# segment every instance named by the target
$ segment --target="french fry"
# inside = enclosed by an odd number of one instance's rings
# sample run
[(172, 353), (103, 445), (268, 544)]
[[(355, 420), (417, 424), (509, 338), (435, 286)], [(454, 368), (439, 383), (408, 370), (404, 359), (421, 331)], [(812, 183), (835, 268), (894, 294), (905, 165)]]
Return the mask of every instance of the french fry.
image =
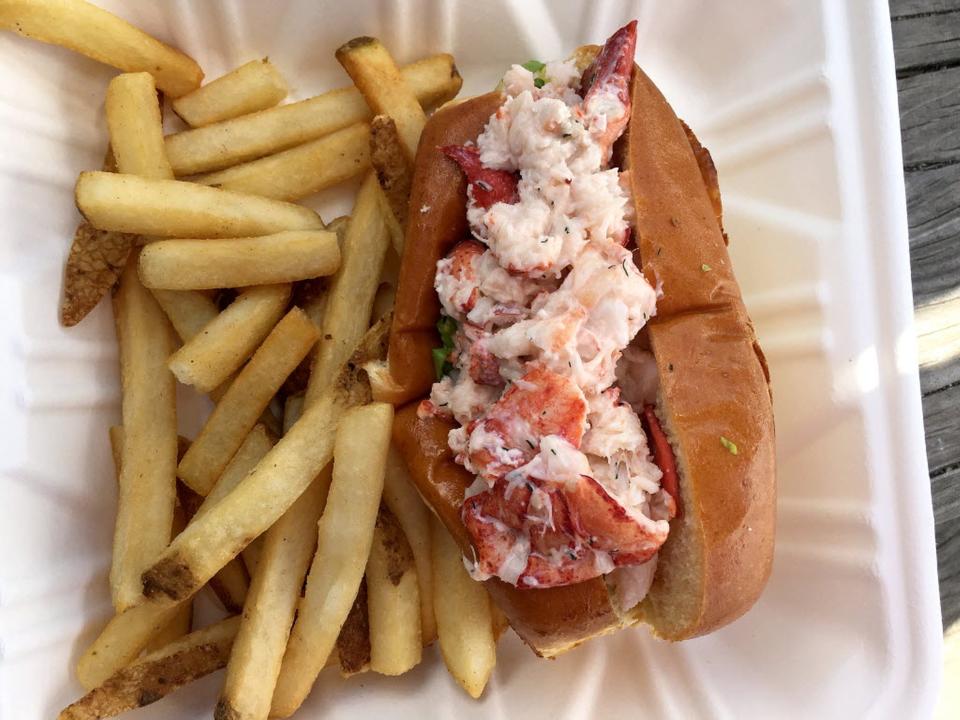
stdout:
[[(371, 123), (370, 150), (370, 159), (394, 218), (401, 227), (406, 223), (408, 204), (412, 180), (412, 164), (406, 156), (394, 119), (389, 116), (380, 114), (374, 117)], [(398, 252), (402, 252), (402, 238)]]
[(436, 518), (431, 518), (432, 532), (432, 552), (434, 576), (434, 602), (440, 650), (449, 672), (471, 697), (480, 698), (496, 663), (495, 645), (489, 597), (483, 586), (471, 579), (464, 567), (460, 549)]
[[(205, 514), (239, 484), (273, 446), (274, 441), (263, 424), (257, 424), (247, 435), (205, 498), (182, 486), (180, 490), (185, 490), (200, 501), (191, 514), (191, 519), (196, 520)], [(251, 567), (247, 564), (245, 573), (240, 558), (234, 558), (218, 571), (209, 582), (211, 587), (224, 607), (229, 611), (236, 607), (238, 612), (243, 609), (249, 588), (248, 577), (252, 577)]]
[(423, 645), (429, 645), (436, 637), (436, 623), (433, 604), (433, 575), (431, 553), (430, 513), (413, 484), (403, 459), (399, 452), (391, 445), (387, 462), (383, 495), (384, 502), (399, 522), (411, 550), (416, 567), (419, 591), (422, 637)]
[[(182, 341), (187, 342), (197, 335), (206, 325), (218, 316), (220, 312), (215, 301), (207, 294), (196, 291), (180, 291), (156, 289), (152, 291)], [(232, 380), (232, 375), (207, 394), (215, 403), (220, 399)], [(272, 430), (278, 424), (269, 409), (262, 414), (260, 420)]]
[(426, 116), (413, 90), (406, 83), (393, 58), (378, 39), (369, 37), (357, 37), (341, 46), (336, 52), (336, 57), (353, 81), (374, 113), (388, 115), (395, 121), (397, 131), (409, 163), (413, 163), (421, 133), (426, 122)]
[(301, 394), (296, 396), (288, 396), (285, 401), (285, 408), (283, 422), (283, 432), (286, 434), (302, 413), (304, 397)]
[(277, 324), (238, 375), (219, 402), (178, 466), (178, 476), (193, 489), (202, 494), (207, 494), (255, 425), (256, 421), (289, 374), (294, 370), (316, 341), (320, 332), (300, 308), (293, 307)]
[(228, 664), (226, 677), (214, 718), (234, 720), (259, 720), (268, 716), (272, 697), (306, 573), (316, 546), (317, 525), (330, 481), (330, 472), (323, 472), (266, 533), (235, 645)]
[(225, 610), (229, 613), (234, 614), (242, 612), (249, 589), (249, 578), (245, 566), (239, 558), (234, 558), (216, 573), (207, 583)]
[[(163, 647), (189, 633), (192, 623), (192, 603), (188, 601), (180, 606), (173, 619), (154, 636), (146, 647), (148, 652)], [(123, 426), (111, 426), (108, 431), (117, 482), (119, 483), (122, 464), (123, 442)], [(187, 521), (183, 508), (177, 504), (174, 510), (171, 538), (182, 531)]]
[(328, 223), (326, 227), (327, 231), (335, 232), (340, 236), (342, 232), (345, 232), (350, 220), (350, 215), (342, 215), (335, 218)]
[(152, 293), (170, 321), (174, 329), (183, 342), (188, 341), (198, 334), (204, 327), (219, 315), (219, 311), (215, 302), (209, 296), (199, 292), (153, 289)]
[(290, 201), (299, 199), (344, 182), (368, 170), (370, 166), (370, 126), (366, 123), (357, 123), (324, 136), (283, 151), (212, 173), (193, 177), (195, 182), (231, 191)]
[[(298, 282), (294, 285), (292, 303), (300, 307), (321, 330), (326, 303), (329, 281), (328, 277), (321, 277)], [(342, 246), (343, 231), (339, 231), (338, 236), (338, 245)]]
[(377, 290), (372, 308), (371, 321), (375, 322), (392, 311), (394, 306), (395, 300), (396, 290), (394, 286), (386, 283), (381, 283)]
[[(393, 407), (385, 404), (372, 404), (349, 410), (343, 415), (336, 433), (335, 458), (332, 481), (325, 509), (318, 526), (318, 546), (307, 579), (305, 593), (286, 650), (274, 694), (271, 715), (287, 717), (301, 705), (333, 649), (339, 633), (356, 596), (370, 550), (383, 484), (383, 479), (393, 417)], [(307, 409), (300, 423), (324, 404), (322, 400)]]
[[(114, 78), (107, 88), (106, 111), (111, 143), (103, 164), (104, 170), (110, 169), (151, 178), (172, 178), (173, 174), (165, 155), (160, 109), (153, 77), (146, 73), (125, 73)], [(72, 326), (81, 320), (115, 284), (133, 249), (145, 240), (141, 235), (99, 230), (87, 222), (81, 222), (77, 228), (66, 265), (61, 320), (65, 326)]]
[(162, 237), (205, 237), (214, 238), (256, 236), (287, 230), (324, 229), (320, 217), (308, 208), (266, 198), (241, 194), (181, 181), (148, 179), (106, 172), (82, 172), (75, 189), (77, 208), (93, 226), (99, 229)]
[(282, 76), (267, 57), (251, 61), (187, 94), (175, 99), (172, 104), (174, 112), (192, 127), (198, 127), (233, 118), (275, 106), (287, 96), (288, 88)]
[[(321, 332), (328, 294), (329, 278), (316, 278), (299, 282), (294, 285), (292, 303), (302, 308)], [(288, 397), (298, 395), (296, 402), (302, 404), (304, 399), (303, 394), (306, 389), (316, 352), (315, 346), (284, 386), (284, 390)], [(349, 216), (340, 216), (329, 223), (326, 229), (337, 234), (338, 247), (342, 247), (349, 222)]]
[(5, 0), (0, 6), (0, 27), (34, 40), (59, 45), (126, 72), (148, 71), (155, 77), (157, 87), (172, 97), (178, 97), (200, 86), (204, 73), (192, 58), (152, 37), (113, 14), (81, 0)]
[[(221, 604), (228, 612), (235, 613), (242, 611), (249, 585), (249, 578), (243, 565), (237, 558), (229, 562), (210, 579), (209, 586)], [(202, 495), (196, 493), (184, 484), (180, 483), (178, 487), (178, 496), (189, 523), (207, 502)], [(155, 641), (151, 640), (151, 647)]]
[(86, 222), (80, 222), (77, 227), (66, 264), (64, 283), (64, 294), (60, 314), (62, 325), (69, 327), (74, 326), (91, 311), (116, 283), (126, 265), (131, 251), (141, 239), (138, 235), (98, 230)]
[(171, 622), (180, 608), (190, 598), (178, 603), (164, 598), (156, 601), (146, 600), (123, 611), (112, 618), (94, 641), (82, 654), (77, 665), (77, 679), (86, 690), (91, 690), (104, 682), (112, 675), (133, 661), (149, 642)]
[(175, 499), (175, 472), (177, 452), (177, 429), (174, 378), (165, 365), (173, 346), (172, 329), (154, 297), (139, 283), (133, 257), (121, 278), (114, 305), (121, 359), (122, 405), (124, 436), (118, 504), (110, 582), (114, 607), (121, 610), (135, 603), (141, 597), (140, 574), (153, 562), (170, 539)]
[(410, 546), (397, 519), (384, 504), (380, 506), (365, 574), (367, 584), (370, 648), (370, 670), (385, 675), (401, 675), (420, 663), (422, 652), (421, 627), (421, 609), (416, 567)]
[[(100, 634), (81, 656), (77, 664), (77, 678), (86, 690), (94, 688), (134, 659), (140, 652), (171, 620), (185, 603), (218, 571), (230, 561), (232, 555), (210, 571), (202, 581), (192, 586), (181, 598), (175, 599), (158, 594), (154, 597), (142, 599), (140, 603), (113, 617)], [(323, 413), (330, 405), (320, 406), (314, 422), (303, 428), (302, 442), (312, 448), (309, 442), (310, 433), (325, 421)], [(188, 530), (206, 520), (203, 516), (221, 504), (214, 495), (211, 507), (201, 506), (197, 513), (202, 516), (188, 526)], [(282, 490), (288, 489), (284, 482), (283, 467), (271, 468), (280, 475), (273, 479)], [(233, 510), (243, 517), (259, 511), (259, 507), (250, 507), (250, 513), (243, 512), (242, 503), (240, 510), (235, 505)], [(229, 528), (230, 518), (219, 515), (220, 528)], [(246, 478), (238, 465), (232, 477)], [(340, 395), (345, 405), (349, 400), (349, 393)], [(333, 428), (329, 432), (329, 448), (333, 443)], [(267, 499), (273, 497), (268, 488), (264, 488)], [(296, 460), (296, 446), (291, 451), (292, 460)], [(246, 503), (257, 501), (255, 497), (247, 496)], [(197, 552), (203, 553), (202, 538)], [(258, 535), (269, 526), (269, 522), (264, 524)], [(183, 543), (185, 530), (178, 537)], [(212, 524), (218, 526), (216, 518)]]
[(341, 266), (331, 280), (324, 314), (323, 329), (310, 377), (305, 402), (308, 407), (319, 396), (335, 377), (340, 368), (350, 357), (369, 325), (372, 306), (389, 240), (384, 221), (384, 208), (381, 202), (381, 192), (374, 173), (369, 173), (359, 192), (352, 217), (341, 250)]
[[(184, 343), (196, 336), (206, 325), (217, 317), (220, 312), (216, 302), (208, 295), (198, 291), (187, 291), (152, 289), (152, 293), (163, 309), (177, 334)], [(231, 376), (207, 394), (215, 403), (220, 399), (234, 377)]]
[(403, 229), (390, 209), (389, 204), (384, 196), (384, 202), (388, 211), (385, 214), (385, 219), (391, 239), (391, 244), (398, 258), (402, 257), (404, 242), (404, 233)]
[[(66, 264), (64, 278), (64, 295), (60, 310), (60, 323), (69, 328), (80, 322), (115, 285), (133, 249), (145, 242), (142, 236), (98, 230), (85, 221), (81, 221), (77, 226)], [(116, 163), (112, 149), (108, 146), (102, 166), (103, 171), (116, 172)]]
[(350, 376), (345, 375), (312, 406), (308, 408), (290, 430), (232, 491), (200, 518), (191, 523), (170, 545), (143, 577), (144, 592), (150, 597), (182, 600), (197, 591), (213, 574), (234, 557), (253, 539), (270, 527), (293, 503), (332, 458), (335, 431), (342, 412), (352, 404), (369, 397), (369, 391), (359, 380), (359, 370)]
[(175, 690), (226, 665), (241, 619), (235, 616), (196, 631), (166, 646), (148, 654), (119, 671), (79, 700), (66, 708), (58, 716), (59, 720), (98, 720), (155, 702)]
[[(152, 292), (183, 342), (187, 342), (199, 333), (205, 326), (219, 315), (219, 309), (213, 299), (200, 291), (183, 291), (154, 289)], [(231, 375), (219, 385), (208, 393), (210, 399), (217, 403), (226, 391), (235, 376)], [(268, 429), (279, 431), (276, 419), (268, 408), (260, 415), (260, 422), (264, 423)]]
[(335, 233), (312, 230), (308, 231), (287, 231), (260, 237), (218, 240), (208, 239), (187, 239), (163, 240), (152, 243), (141, 251), (139, 267), (141, 280), (146, 287), (179, 290), (229, 288), (292, 282), (331, 274), (339, 267), (340, 255)]
[(193, 517), (195, 519), (201, 518), (243, 481), (275, 444), (275, 440), (264, 426), (258, 423), (246, 436), (237, 450), (219, 476), (209, 493), (205, 498)]
[[(397, 252), (394, 246), (390, 246), (387, 251), (381, 271), (380, 282), (385, 283), (395, 288), (399, 286), (399, 280), (402, 252)], [(385, 217), (392, 217), (388, 209), (384, 213)]]
[[(341, 676), (345, 678), (370, 670), (371, 656), (371, 644), (367, 597), (367, 585), (366, 580), (362, 579), (353, 603), (336, 640), (336, 654)], [(335, 654), (331, 651), (331, 657)]]
[(395, 404), (405, 401), (404, 390), (391, 375), (388, 361), (384, 359), (376, 359), (366, 362), (363, 366), (369, 380), (373, 399), (379, 402), (387, 402)]
[(241, 557), (251, 579), (254, 576), (259, 558), (262, 552), (264, 537), (261, 535), (256, 538), (245, 547), (241, 553)]
[(224, 381), (248, 359), (284, 313), (290, 294), (290, 285), (253, 286), (240, 294), (237, 299), (169, 358), (168, 366), (180, 382), (196, 387), (201, 392), (210, 392)]
[[(151, 639), (146, 648), (147, 653), (157, 650), (169, 644), (190, 633), (193, 617), (193, 606), (191, 600), (180, 605), (172, 620), (155, 636)], [(182, 507), (177, 506), (175, 510), (171, 537), (174, 537), (182, 531), (188, 522)]]
[(390, 330), (392, 322), (392, 312), (378, 320), (365, 332), (356, 346), (354, 353), (350, 358), (348, 365), (355, 367), (361, 366), (372, 358), (382, 358), (386, 356), (388, 347)]
[(500, 638), (504, 632), (510, 628), (509, 622), (506, 616), (495, 603), (491, 600), (490, 605), (491, 611), (493, 632), (495, 640), (499, 641)]
[(179, 605), (173, 617), (145, 646), (144, 652), (149, 653), (159, 650), (187, 635), (191, 632), (193, 620), (193, 601), (187, 601)]
[(122, 464), (123, 442), (124, 435), (122, 426), (118, 425), (113, 425), (108, 428), (108, 434), (111, 450), (111, 454), (114, 465), (116, 480), (119, 485)]
[(173, 171), (166, 157), (163, 136), (161, 112), (153, 76), (146, 72), (120, 74), (113, 78), (107, 88), (105, 107), (111, 146), (119, 172), (154, 179), (173, 179)]
[[(280, 106), (219, 123), (166, 136), (167, 155), (177, 177), (221, 169), (281, 151), (317, 138), (356, 123), (369, 121), (372, 115), (366, 102), (354, 86), (331, 91), (303, 101)], [(402, 76), (424, 107), (433, 107), (455, 96), (461, 87), (462, 81), (451, 55), (441, 54), (428, 57), (404, 67), (401, 71)]]

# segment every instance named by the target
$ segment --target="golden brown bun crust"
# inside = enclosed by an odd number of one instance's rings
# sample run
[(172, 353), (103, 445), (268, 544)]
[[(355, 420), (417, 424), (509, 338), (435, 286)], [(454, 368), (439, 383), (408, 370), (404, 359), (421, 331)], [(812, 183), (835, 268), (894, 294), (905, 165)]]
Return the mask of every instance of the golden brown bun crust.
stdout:
[[(546, 589), (519, 589), (495, 579), (486, 582), (485, 586), (502, 610), (517, 633), (538, 655), (552, 657), (591, 637), (617, 628), (621, 624), (611, 604), (603, 580), (598, 579), (570, 586)], [(454, 461), (447, 442), (448, 432), (455, 426), (437, 417), (417, 418), (417, 402), (413, 402), (396, 413), (392, 439), (405, 460), (421, 494), (469, 557), (473, 554), (470, 539), (462, 523), (460, 512), (465, 489), (475, 478)]]
[(502, 103), (502, 95), (494, 92), (439, 110), (428, 121), (422, 133), (415, 162), (401, 272), (397, 291), (388, 358), (391, 375), (397, 386), (396, 397), (402, 402), (421, 397), (429, 392), (434, 379), (431, 350), (440, 343), (435, 326), (440, 313), (440, 305), (433, 284), (436, 264), (458, 242), (469, 235), (466, 217), (466, 183), (459, 167), (440, 152), (440, 147), (475, 141), (489, 118)]
[[(648, 325), (649, 339), (659, 368), (660, 396), (658, 411), (677, 455), (685, 516), (671, 524), (671, 533), (661, 553), (653, 588), (638, 613), (662, 637), (675, 640), (701, 635), (735, 619), (752, 606), (767, 581), (772, 561), (775, 518), (774, 422), (766, 366), (741, 298), (720, 225), (721, 207), (715, 185), (716, 172), (709, 155), (676, 116), (653, 82), (637, 67), (632, 84), (633, 115), (622, 145), (621, 164), (628, 169), (636, 212), (635, 226), (640, 257), (645, 272), (663, 282), (664, 296), (658, 301), (657, 314)], [(736, 444), (736, 456), (721, 443), (721, 436)]]
[[(663, 282), (665, 295), (650, 326), (650, 341), (662, 376), (660, 414), (678, 452), (685, 517), (673, 522), (651, 595), (636, 613), (661, 635), (675, 640), (701, 634), (732, 620), (753, 604), (769, 573), (774, 515), (773, 422), (765, 368), (732, 271), (720, 225), (720, 207), (715, 170), (708, 154), (685, 129), (648, 78), (638, 70), (634, 73), (631, 127), (618, 146), (620, 166), (628, 169), (635, 203), (638, 250), (644, 273)], [(430, 350), (439, 344), (434, 328), (440, 310), (433, 284), (436, 262), (467, 233), (465, 184), (457, 168), (436, 147), (475, 139), (502, 99), (492, 93), (446, 109), (428, 120), (417, 156), (408, 229), (390, 347), (390, 370), (408, 401), (425, 396), (434, 378)], [(495, 580), (486, 585), (520, 636), (540, 655), (551, 656), (623, 624), (610, 602), (603, 580), (547, 590), (521, 590)], [(397, 413), (393, 436), (423, 496), (468, 554), (472, 549), (459, 515), (463, 493), (474, 477), (454, 462), (446, 441), (451, 424), (435, 418), (417, 419), (415, 402)], [(738, 444), (738, 456), (733, 456), (720, 442), (720, 434)]]

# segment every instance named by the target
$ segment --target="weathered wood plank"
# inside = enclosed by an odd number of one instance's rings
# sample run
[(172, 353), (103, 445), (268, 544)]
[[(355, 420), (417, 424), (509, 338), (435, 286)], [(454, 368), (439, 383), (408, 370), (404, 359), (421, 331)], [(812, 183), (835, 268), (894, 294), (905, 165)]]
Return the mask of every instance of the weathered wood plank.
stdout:
[(909, 74), (929, 68), (960, 63), (960, 11), (935, 14), (924, 14), (905, 17), (893, 23), (893, 36), (898, 76)]
[(927, 72), (900, 79), (898, 85), (900, 108), (901, 132), (903, 144), (903, 162), (906, 167), (960, 160), (960, 83), (960, 68), (951, 68)]
[(907, 172), (905, 176), (909, 222), (911, 259), (915, 303), (920, 306), (947, 294), (960, 285), (960, 163), (945, 166)]
[(946, 387), (960, 382), (960, 357), (951, 362), (939, 365), (931, 365), (927, 367), (921, 367), (919, 372), (920, 378), (921, 390), (924, 396), (942, 389)]
[(942, 617), (944, 628), (948, 627), (960, 618), (960, 466), (932, 479), (933, 503), (934, 507)]
[[(923, 409), (928, 462), (931, 475), (940, 472), (960, 461), (960, 383), (940, 390), (923, 398)], [(960, 514), (960, 503), (956, 509)]]
[(918, 241), (911, 244), (911, 262), (913, 271), (915, 304), (921, 306), (947, 294), (958, 286), (960, 275), (960, 238), (949, 237), (927, 242)]
[(911, 261), (921, 367), (920, 373), (935, 517), (942, 614), (945, 629), (960, 620), (960, 343), (960, 166), (960, 41), (960, 0), (890, 0), (897, 70), (910, 231)]
[[(925, 395), (960, 381), (960, 163), (946, 166), (906, 172), (906, 181), (910, 236), (910, 251), (914, 300), (916, 308), (916, 324), (921, 387)], [(960, 461), (960, 451), (955, 460)]]
[(960, 10), (960, 0), (890, 0), (890, 14), (894, 22), (912, 16), (933, 13), (939, 13)]
[[(943, 390), (960, 382), (960, 287), (953, 292), (935, 299), (929, 300), (915, 308), (915, 324), (920, 371), (921, 387), (924, 396)], [(955, 447), (955, 460), (960, 460), (960, 448)], [(956, 415), (960, 416), (960, 410), (955, 410)]]

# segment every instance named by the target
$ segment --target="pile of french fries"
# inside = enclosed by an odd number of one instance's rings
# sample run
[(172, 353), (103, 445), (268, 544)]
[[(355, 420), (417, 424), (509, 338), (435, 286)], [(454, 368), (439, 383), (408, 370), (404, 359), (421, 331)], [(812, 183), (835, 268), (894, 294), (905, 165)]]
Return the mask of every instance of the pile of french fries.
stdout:
[[(269, 60), (254, 60), (207, 84), (196, 61), (83, 0), (2, 0), (0, 27), (44, 42), (57, 43), (121, 70), (105, 90), (109, 149), (101, 170), (81, 173), (75, 189), (81, 221), (68, 256), (60, 320), (73, 326), (111, 292), (120, 353), (123, 423), (110, 429), (119, 493), (110, 582), (115, 615), (79, 659), (76, 676), (89, 693), (62, 711), (62, 719), (104, 718), (147, 703), (221, 667), (227, 669), (214, 716), (222, 720), (286, 717), (297, 711), (324, 667), (338, 668), (345, 677), (366, 671), (398, 676), (421, 663), (423, 648), (437, 640), (449, 672), (472, 697), (481, 695), (495, 664), (495, 642), (505, 626), (482, 586), (467, 577), (458, 547), (424, 505), (390, 440), (394, 407), (376, 400), (365, 367), (377, 367), (385, 358), (414, 155), (427, 112), (456, 96), (462, 83), (450, 55), (434, 55), (401, 68), (375, 38), (356, 38), (335, 53), (354, 85), (284, 105), (288, 85)], [(358, 176), (362, 178), (351, 215), (326, 224), (314, 211), (291, 202)], [(214, 407), (195, 439), (178, 438), (177, 383), (209, 395)], [(192, 600), (209, 585), (228, 615), (213, 625), (193, 630)], [(190, 128), (164, 136), (163, 107), (169, 106)]]

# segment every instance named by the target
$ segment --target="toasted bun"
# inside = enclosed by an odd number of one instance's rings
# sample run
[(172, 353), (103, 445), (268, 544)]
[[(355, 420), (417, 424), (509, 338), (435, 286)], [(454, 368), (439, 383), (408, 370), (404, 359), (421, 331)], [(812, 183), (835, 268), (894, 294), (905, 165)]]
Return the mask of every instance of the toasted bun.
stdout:
[(433, 285), (437, 262), (460, 240), (468, 235), (466, 215), (466, 183), (460, 169), (439, 150), (441, 146), (475, 141), (489, 118), (501, 104), (503, 97), (498, 93), (490, 93), (465, 102), (445, 107), (432, 115), (422, 133), (415, 162), (407, 227), (388, 356), (389, 368), (397, 401), (408, 401), (427, 395), (434, 380), (431, 349), (439, 345), (436, 327), (441, 307)]
[[(721, 225), (721, 205), (715, 170), (707, 152), (677, 117), (653, 82), (637, 67), (632, 81), (632, 118), (621, 144), (621, 166), (628, 170), (634, 205), (638, 251), (645, 272), (663, 283), (664, 294), (647, 329), (661, 379), (658, 413), (676, 454), (685, 517), (672, 522), (670, 534), (661, 552), (653, 587), (634, 615), (650, 624), (659, 636), (675, 641), (703, 634), (734, 620), (755, 603), (767, 580), (772, 562), (775, 524), (775, 437), (768, 371), (734, 276)], [(721, 437), (736, 445), (736, 455), (721, 442)]]
[[(755, 602), (769, 574), (773, 548), (775, 491), (773, 415), (766, 367), (734, 277), (721, 225), (721, 207), (715, 169), (708, 153), (683, 125), (646, 74), (636, 68), (632, 83), (633, 106), (630, 126), (615, 150), (619, 167), (628, 171), (635, 209), (638, 263), (649, 279), (663, 283), (664, 295), (647, 330), (660, 375), (658, 414), (676, 452), (684, 514), (672, 522), (650, 593), (639, 606), (624, 614), (616, 609), (603, 579), (550, 589), (519, 589), (494, 579), (485, 584), (519, 636), (541, 656), (554, 656), (594, 636), (643, 620), (661, 637), (678, 640), (706, 633), (738, 617)], [(465, 180), (457, 166), (438, 151), (439, 146), (475, 140), (503, 98), (494, 92), (443, 110), (427, 121), (416, 160), (408, 227), (389, 351), (390, 372), (403, 400), (418, 400), (428, 393), (434, 377), (430, 351), (440, 343), (435, 328), (440, 308), (433, 285), (436, 263), (467, 233)], [(417, 418), (415, 401), (397, 413), (393, 436), (423, 497), (469, 556), (473, 550), (459, 514), (463, 496), (474, 477), (454, 462), (446, 440), (451, 424), (438, 418)]]

